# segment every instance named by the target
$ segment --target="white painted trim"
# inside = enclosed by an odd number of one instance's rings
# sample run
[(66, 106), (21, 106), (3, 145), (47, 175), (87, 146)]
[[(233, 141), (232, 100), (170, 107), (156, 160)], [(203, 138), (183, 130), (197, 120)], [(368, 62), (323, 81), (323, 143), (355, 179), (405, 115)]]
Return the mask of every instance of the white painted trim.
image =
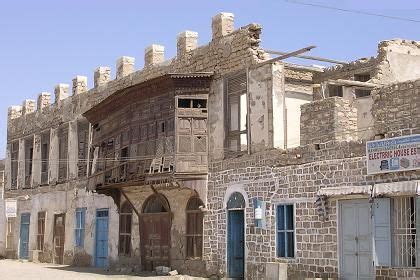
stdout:
[(223, 208), (226, 209), (227, 209), (227, 203), (230, 197), (234, 192), (238, 192), (241, 193), (244, 198), (245, 202), (245, 208), (251, 207), (249, 205), (249, 198), (245, 190), (244, 189), (243, 184), (235, 184), (227, 187), (224, 198), (223, 204)]

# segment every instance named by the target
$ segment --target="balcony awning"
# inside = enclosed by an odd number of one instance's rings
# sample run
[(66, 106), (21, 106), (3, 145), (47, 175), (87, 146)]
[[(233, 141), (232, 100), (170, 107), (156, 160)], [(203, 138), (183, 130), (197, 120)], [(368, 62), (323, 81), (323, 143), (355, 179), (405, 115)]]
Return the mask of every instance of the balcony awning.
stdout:
[(410, 181), (397, 182), (385, 183), (375, 184), (374, 189), (374, 194), (375, 196), (384, 195), (420, 195), (420, 191), (419, 188), (420, 184), (420, 180), (412, 180)]
[(318, 195), (320, 196), (324, 195), (328, 197), (340, 196), (351, 195), (369, 195), (371, 191), (371, 185), (361, 185), (357, 186), (349, 186), (329, 187), (322, 188), (318, 191)]
[(386, 195), (390, 196), (405, 195), (420, 195), (420, 180), (412, 180), (408, 181), (385, 183), (380, 183), (372, 185), (347, 186), (331, 187), (325, 187), (320, 189), (317, 194), (320, 196), (324, 195), (328, 197), (344, 196), (349, 195), (366, 195), (370, 196), (373, 191), (373, 196), (377, 196)]

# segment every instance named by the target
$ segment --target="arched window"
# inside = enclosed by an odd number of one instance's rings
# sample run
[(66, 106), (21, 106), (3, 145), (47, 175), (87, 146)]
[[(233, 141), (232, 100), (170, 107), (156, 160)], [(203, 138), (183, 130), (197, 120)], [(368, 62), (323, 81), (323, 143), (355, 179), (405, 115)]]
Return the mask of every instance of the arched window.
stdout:
[(132, 213), (133, 211), (131, 206), (129, 202), (125, 201), (121, 207), (120, 211), (120, 215), (119, 238), (119, 255), (129, 256), (130, 255), (131, 247), (131, 237), (132, 217)]
[(203, 229), (203, 213), (199, 207), (204, 205), (202, 201), (197, 197), (193, 197), (188, 200), (186, 211), (186, 222), (187, 220), (186, 229), (186, 254), (187, 258), (201, 258), (202, 256)]
[[(165, 197), (162, 194), (159, 198), (155, 193), (154, 195), (152, 195), (147, 199), (143, 208), (143, 213), (162, 213), (167, 212), (167, 209), (169, 209), (169, 204)], [(164, 202), (167, 205), (163, 205)]]
[(232, 193), (227, 203), (227, 209), (244, 209), (245, 207), (245, 200), (242, 194), (238, 192), (233, 192), (235, 193)]

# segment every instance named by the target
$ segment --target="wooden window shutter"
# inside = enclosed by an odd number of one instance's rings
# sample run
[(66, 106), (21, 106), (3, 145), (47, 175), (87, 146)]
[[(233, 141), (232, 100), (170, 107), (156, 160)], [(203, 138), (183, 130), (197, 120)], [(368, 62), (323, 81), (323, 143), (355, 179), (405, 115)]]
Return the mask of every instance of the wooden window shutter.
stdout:
[(390, 215), (391, 211), (390, 206), (390, 198), (375, 198), (374, 203), (374, 242), (374, 258), (375, 266), (391, 266), (391, 222)]

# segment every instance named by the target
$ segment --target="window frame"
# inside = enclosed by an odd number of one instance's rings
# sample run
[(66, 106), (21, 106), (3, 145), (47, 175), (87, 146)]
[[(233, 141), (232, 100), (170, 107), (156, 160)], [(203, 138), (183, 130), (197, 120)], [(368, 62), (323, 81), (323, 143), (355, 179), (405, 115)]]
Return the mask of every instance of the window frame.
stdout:
[[(417, 210), (418, 209), (416, 196), (400, 196), (391, 198), (391, 204), (389, 216), (390, 220), (390, 227), (391, 257), (391, 267), (414, 268), (418, 267), (416, 258), (417, 258), (419, 244), (417, 244), (418, 236), (417, 228), (419, 227), (416, 220)], [(407, 201), (409, 201), (411, 212), (412, 210), (413, 219), (409, 216), (401, 216), (396, 207), (400, 207), (407, 206)], [(410, 246), (410, 238), (414, 245), (410, 249), (414, 249), (414, 256), (409, 256), (407, 248), (397, 248), (400, 246), (404, 246), (404, 239), (405, 241), (405, 246)], [(405, 221), (407, 227), (400, 227)], [(407, 213), (407, 208), (400, 211)], [(410, 261), (412, 265), (408, 265)], [(413, 225), (415, 227), (408, 227)], [(395, 225), (401, 225), (398, 227)], [(404, 255), (405, 252), (408, 255)]]
[[(133, 221), (133, 208), (129, 202), (127, 201), (126, 201), (122, 204), (121, 209), (119, 215), (119, 230), (118, 234), (119, 238), (118, 243), (118, 255), (121, 256), (130, 256), (132, 251), (131, 244), (132, 231)], [(129, 226), (130, 232), (126, 231), (122, 232), (122, 221), (124, 221), (125, 225), (124, 229), (127, 230), (127, 223), (129, 222)], [(125, 242), (129, 241), (128, 242), (128, 248), (126, 243), (123, 244), (126, 246), (121, 246), (122, 240)], [(131, 210), (130, 211), (124, 212), (122, 212), (127, 210)]]
[(11, 152), (10, 151), (11, 157), (11, 189), (17, 189), (18, 187), (17, 183), (19, 175), (19, 163), (18, 165), (19, 157), (19, 140), (17, 140), (12, 142), (11, 142), (10, 146)]
[(69, 172), (68, 167), (69, 169), (69, 142), (68, 144), (69, 138), (69, 124), (67, 123), (58, 129), (58, 155), (59, 159), (58, 164), (58, 180), (59, 182), (63, 182), (67, 180), (68, 178)]
[[(200, 206), (204, 206), (204, 204), (199, 197), (194, 196), (189, 199), (187, 203), (185, 211), (186, 215), (186, 229), (185, 234), (186, 250), (185, 254), (187, 259), (202, 259), (203, 255), (204, 235), (204, 215), (200, 208), (196, 209), (189, 209), (189, 206), (192, 201), (197, 199)], [(193, 232), (189, 232), (190, 227), (188, 222), (192, 220), (188, 217), (193, 217), (196, 225), (201, 224), (201, 232), (196, 232), (197, 228), (195, 228)], [(189, 248), (189, 239), (192, 239), (193, 248)], [(197, 239), (200, 240), (201, 246), (200, 245), (201, 250), (199, 253), (198, 247), (198, 243)], [(190, 250), (188, 249), (192, 249), (194, 255), (189, 255)]]
[[(276, 251), (276, 256), (277, 258), (288, 259), (295, 259), (296, 257), (296, 203), (280, 203), (275, 205), (275, 229)], [(284, 228), (283, 230), (279, 230), (278, 218), (279, 212), (279, 208), (282, 207), (286, 207), (283, 209), (287, 209), (286, 206), (292, 206), (293, 220), (292, 224), (294, 229), (290, 230), (291, 229), (286, 229), (286, 217), (287, 215), (285, 210), (284, 212)], [(287, 233), (289, 233), (292, 232), (293, 234), (293, 255), (291, 256), (280, 256), (279, 247), (279, 233), (285, 233), (285, 255), (288, 255), (287, 248)]]
[(47, 132), (43, 132), (41, 135), (41, 143), (40, 147), (41, 153), (41, 185), (45, 185), (48, 184), (49, 178), (49, 157), (50, 153), (51, 137), (50, 133), (52, 132), (48, 131)]
[[(36, 246), (37, 250), (43, 251), (44, 249), (45, 236), (46, 220), (46, 211), (39, 211), (37, 217), (37, 235), (36, 233), (37, 238), (37, 242)], [(43, 214), (43, 218), (42, 216)], [(41, 227), (40, 225), (41, 223)]]
[[(77, 207), (75, 211), (75, 226), (74, 233), (75, 235), (74, 242), (75, 247), (78, 247), (83, 248), (84, 246), (85, 233), (86, 213), (86, 207)], [(80, 213), (80, 223), (78, 219), (78, 214)]]
[[(241, 70), (241, 71), (227, 75), (223, 78), (224, 95), (224, 99), (225, 107), (224, 105), (225, 125), (225, 140), (224, 142), (225, 154), (239, 154), (248, 153), (250, 149), (249, 128), (249, 107), (248, 78), (248, 74), (246, 70)], [(232, 92), (229, 92), (229, 81), (236, 78), (240, 77), (241, 75), (245, 75), (246, 82), (245, 89), (240, 90)], [(231, 98), (237, 99), (238, 107), (238, 130), (231, 130)], [(245, 129), (241, 130), (241, 96), (245, 96), (246, 111), (245, 120)], [(241, 135), (245, 135), (246, 141), (246, 148), (242, 149), (241, 140)], [(233, 139), (237, 141), (237, 145), (235, 150), (232, 149), (230, 143)]]
[(12, 250), (14, 247), (14, 239), (15, 235), (14, 234), (14, 230), (16, 219), (16, 217), (7, 217), (6, 226), (6, 240), (5, 249), (8, 250)]

